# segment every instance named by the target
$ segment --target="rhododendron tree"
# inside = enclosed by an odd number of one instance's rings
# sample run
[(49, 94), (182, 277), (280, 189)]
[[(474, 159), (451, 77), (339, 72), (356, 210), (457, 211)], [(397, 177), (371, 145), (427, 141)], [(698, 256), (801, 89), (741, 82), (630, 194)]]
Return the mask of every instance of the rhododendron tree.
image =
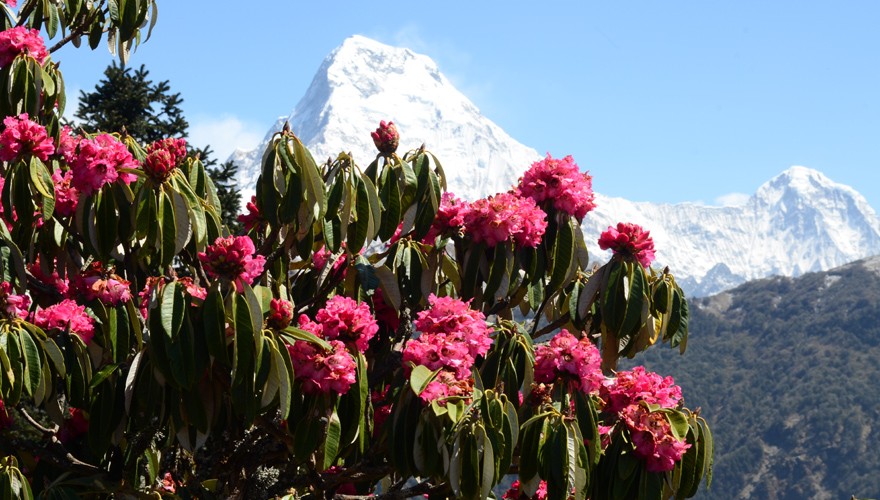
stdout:
[[(423, 495), (433, 498), (688, 498), (711, 479), (713, 444), (705, 419), (687, 408), (675, 380), (638, 367), (619, 372), (618, 361), (663, 342), (684, 352), (687, 340), (688, 303), (670, 271), (651, 268), (655, 251), (649, 230), (624, 222), (599, 235), (584, 235), (580, 223), (595, 206), (591, 177), (568, 156), (527, 164), (518, 185), (478, 200), (461, 200), (448, 190), (441, 161), (423, 147), (403, 151), (407, 132), (384, 120), (371, 134), (379, 153), (369, 163), (344, 152), (320, 165), (288, 126), (272, 136), (262, 156), (262, 171), (238, 234), (223, 224), (218, 194), (199, 157), (188, 157), (183, 139), (171, 137), (143, 145), (129, 135), (60, 127), (65, 102), (62, 76), (51, 54), (70, 40), (95, 47), (104, 36), (123, 60), (148, 33), (156, 16), (153, 0), (2, 3), (0, 31), (0, 111), (0, 434), (0, 497), (254, 497), (259, 493), (294, 498), (402, 498)], [(585, 242), (589, 236), (614, 253), (608, 263), (590, 263)]]

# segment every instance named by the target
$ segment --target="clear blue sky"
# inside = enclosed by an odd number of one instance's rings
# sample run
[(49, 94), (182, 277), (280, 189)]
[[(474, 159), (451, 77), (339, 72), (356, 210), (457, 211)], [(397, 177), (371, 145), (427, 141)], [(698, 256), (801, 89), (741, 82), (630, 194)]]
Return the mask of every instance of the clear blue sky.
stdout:
[[(570, 155), (594, 176), (594, 189), (605, 194), (659, 202), (699, 201), (710, 204), (731, 193), (752, 193), (759, 185), (792, 165), (806, 165), (861, 191), (876, 210), (880, 204), (880, 1), (702, 1), (560, 2), (476, 1), (462, 2), (336, 1), (332, 2), (159, 0), (159, 19), (152, 39), (138, 49), (129, 64), (145, 64), (156, 80), (170, 80), (172, 89), (181, 93), (194, 140), (211, 135), (214, 148), (227, 151), (235, 144), (246, 146), (261, 138), (277, 116), (288, 114), (302, 96), (323, 58), (350, 34), (362, 34), (389, 44), (407, 46), (436, 60), (441, 70), (488, 116), (519, 141), (555, 156)], [(66, 49), (57, 54), (69, 89), (92, 89), (111, 58), (104, 46), (95, 51)]]

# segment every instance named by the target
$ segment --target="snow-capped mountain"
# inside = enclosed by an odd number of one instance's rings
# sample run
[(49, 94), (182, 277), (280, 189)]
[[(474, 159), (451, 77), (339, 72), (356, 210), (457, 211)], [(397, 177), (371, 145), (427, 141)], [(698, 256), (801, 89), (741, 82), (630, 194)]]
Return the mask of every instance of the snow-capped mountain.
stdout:
[(347, 39), (324, 60), (306, 93), (289, 116), (279, 118), (259, 147), (249, 152), (236, 151), (231, 158), (239, 167), (239, 185), (251, 189), (244, 197), (248, 200), (259, 175), (262, 152), (273, 133), (280, 131), (286, 121), (319, 162), (330, 157), (335, 158), (343, 148), (352, 153), (356, 162), (365, 167), (375, 158), (376, 152), (370, 134), (382, 120), (395, 122), (401, 135), (400, 154), (423, 144), (439, 158), (446, 173), (448, 188), (462, 198), (475, 199), (488, 194), (507, 190), (533, 161), (540, 158), (538, 152), (514, 140), (498, 126), (482, 115), (477, 107), (451, 84), (430, 58), (407, 49), (393, 47), (356, 35)]
[[(442, 161), (450, 192), (469, 200), (510, 189), (530, 164), (542, 156), (515, 140), (487, 118), (442, 75), (432, 59), (404, 48), (395, 48), (361, 36), (352, 36), (326, 58), (303, 97), (289, 116), (282, 117), (270, 128), (263, 143), (252, 151), (236, 151), (231, 158), (239, 167), (239, 180), (244, 200), (249, 200), (259, 174), (261, 154), (270, 138), (286, 121), (319, 161), (337, 155), (344, 147), (362, 167), (370, 163), (376, 154), (369, 134), (381, 120), (394, 121), (401, 133), (401, 152), (424, 144)], [(619, 221), (637, 222), (651, 231), (657, 251), (657, 266), (669, 265), (688, 295), (704, 296), (724, 290), (749, 280), (772, 275), (796, 276), (806, 272), (824, 270), (880, 253), (880, 219), (862, 196), (850, 187), (833, 182), (818, 171), (794, 166), (761, 186), (745, 205), (737, 207), (716, 207), (684, 203), (673, 205), (631, 201), (597, 195), (597, 209), (586, 216), (583, 226), (592, 257), (600, 261), (609, 257), (596, 244), (600, 232)]]

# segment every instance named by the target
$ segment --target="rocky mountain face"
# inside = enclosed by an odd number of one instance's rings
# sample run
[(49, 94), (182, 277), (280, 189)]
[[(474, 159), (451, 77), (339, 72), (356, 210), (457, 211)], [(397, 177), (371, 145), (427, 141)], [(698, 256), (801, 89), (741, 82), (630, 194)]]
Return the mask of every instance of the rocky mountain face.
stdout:
[[(486, 117), (444, 77), (433, 60), (408, 49), (388, 46), (361, 36), (352, 36), (326, 58), (302, 99), (288, 116), (280, 117), (267, 133), (264, 143), (252, 151), (236, 151), (231, 158), (239, 167), (239, 182), (246, 202), (253, 193), (265, 144), (287, 122), (319, 161), (336, 156), (343, 148), (365, 167), (376, 155), (369, 133), (381, 120), (394, 121), (401, 133), (401, 152), (423, 144), (439, 158), (446, 172), (449, 190), (468, 200), (508, 190), (531, 163), (542, 157), (538, 152), (516, 141)], [(637, 222), (651, 231), (657, 247), (657, 265), (669, 265), (689, 295), (706, 296), (755, 278), (777, 275), (796, 276), (806, 272), (823, 270), (880, 252), (880, 220), (862, 196), (849, 187), (835, 183), (817, 171), (794, 166), (762, 185), (745, 206), (717, 207), (692, 204), (653, 204), (597, 195), (598, 208), (587, 216), (583, 225), (592, 256), (601, 261), (608, 257), (596, 244), (600, 231), (620, 221)]]

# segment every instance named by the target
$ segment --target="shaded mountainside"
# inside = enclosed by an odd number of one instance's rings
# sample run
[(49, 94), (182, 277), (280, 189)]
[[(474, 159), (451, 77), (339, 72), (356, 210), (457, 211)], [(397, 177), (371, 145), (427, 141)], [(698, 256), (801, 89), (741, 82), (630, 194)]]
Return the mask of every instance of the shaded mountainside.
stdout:
[(880, 387), (880, 256), (825, 272), (806, 274), (799, 278), (773, 278), (751, 282), (716, 296), (691, 301), (690, 341), (684, 357), (668, 349), (651, 349), (637, 360), (662, 374), (672, 374), (682, 387), (688, 408), (702, 407), (716, 435), (715, 483), (701, 498), (806, 499), (830, 499), (880, 497)]

